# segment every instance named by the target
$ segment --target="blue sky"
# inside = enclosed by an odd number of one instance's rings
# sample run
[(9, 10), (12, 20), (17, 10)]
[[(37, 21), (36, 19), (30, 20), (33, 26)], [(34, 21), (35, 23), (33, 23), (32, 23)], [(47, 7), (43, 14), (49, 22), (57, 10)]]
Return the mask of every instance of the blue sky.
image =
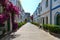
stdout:
[(42, 0), (20, 0), (22, 6), (25, 12), (28, 12), (32, 15), (36, 9), (38, 5), (41, 1)]

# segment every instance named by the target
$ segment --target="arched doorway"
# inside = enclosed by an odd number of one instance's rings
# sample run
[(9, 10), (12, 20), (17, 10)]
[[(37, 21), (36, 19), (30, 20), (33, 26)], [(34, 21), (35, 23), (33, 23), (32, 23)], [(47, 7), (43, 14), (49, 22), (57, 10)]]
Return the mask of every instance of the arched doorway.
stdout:
[(56, 24), (59, 25), (60, 25), (60, 14), (58, 14), (56, 20)]

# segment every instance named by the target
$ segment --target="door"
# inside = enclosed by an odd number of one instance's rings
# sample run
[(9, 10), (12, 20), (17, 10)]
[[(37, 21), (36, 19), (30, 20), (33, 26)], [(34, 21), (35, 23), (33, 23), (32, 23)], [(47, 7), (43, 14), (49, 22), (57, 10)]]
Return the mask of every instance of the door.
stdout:
[(57, 17), (57, 25), (60, 25), (60, 14), (58, 14)]

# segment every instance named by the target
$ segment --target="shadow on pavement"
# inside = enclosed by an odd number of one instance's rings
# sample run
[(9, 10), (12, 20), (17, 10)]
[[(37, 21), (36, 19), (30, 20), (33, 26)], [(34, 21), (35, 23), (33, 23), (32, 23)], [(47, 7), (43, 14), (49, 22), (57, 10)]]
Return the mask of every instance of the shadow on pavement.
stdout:
[(49, 33), (51, 34), (51, 35), (60, 39), (60, 34)]
[(19, 37), (21, 35), (19, 34), (14, 34), (10, 35), (11, 36), (9, 37), (13, 39)]

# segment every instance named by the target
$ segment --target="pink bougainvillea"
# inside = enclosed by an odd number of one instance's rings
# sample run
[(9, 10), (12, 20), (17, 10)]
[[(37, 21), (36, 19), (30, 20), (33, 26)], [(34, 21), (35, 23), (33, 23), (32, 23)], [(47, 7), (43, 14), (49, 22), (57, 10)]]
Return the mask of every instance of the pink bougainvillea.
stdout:
[[(0, 24), (3, 24), (6, 20), (8, 20), (9, 17), (10, 17), (9, 13), (12, 13), (12, 14), (19, 14), (19, 8), (16, 6), (13, 5), (11, 2), (9, 2), (9, 0), (0, 0), (0, 3), (4, 7), (4, 10), (3, 13), (0, 14)], [(13, 30), (15, 30), (16, 32), (18, 25), (17, 23), (14, 23), (14, 20), (13, 20)], [(13, 17), (15, 17), (13, 16)], [(14, 19), (14, 18), (13, 18)]]
[(6, 11), (10, 11), (10, 13), (13, 9), (13, 5), (10, 1), (9, 4), (8, 2), (5, 8)]
[(9, 14), (4, 14), (4, 19), (6, 20), (11, 16)]
[(3, 23), (4, 21), (4, 15), (2, 14), (0, 14), (0, 23)]
[(9, 0), (0, 0), (0, 4), (2, 4), (4, 6), (7, 4)]
[(9, 14), (3, 14), (5, 13), (1, 14), (0, 15), (0, 23), (2, 23), (8, 19), (10, 17)]
[(18, 28), (18, 23), (14, 22), (13, 27), (13, 32), (16, 32)]
[(16, 5), (15, 7), (14, 5), (13, 10), (15, 13), (15, 14), (19, 14), (19, 9)]
[(19, 13), (19, 8), (16, 6), (15, 6), (10, 2), (7, 4), (5, 9), (9, 12), (17, 14)]

